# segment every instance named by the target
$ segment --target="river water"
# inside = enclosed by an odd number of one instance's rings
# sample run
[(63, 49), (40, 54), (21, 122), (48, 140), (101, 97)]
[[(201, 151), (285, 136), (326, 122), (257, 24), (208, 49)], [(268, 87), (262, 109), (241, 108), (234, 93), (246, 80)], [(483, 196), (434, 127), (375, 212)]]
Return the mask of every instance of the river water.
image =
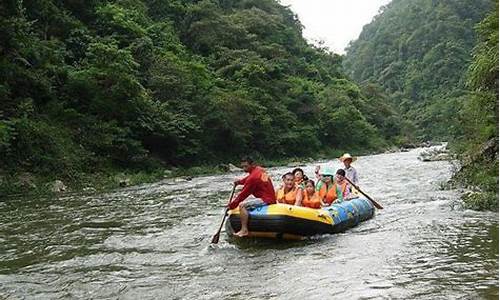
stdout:
[[(9, 199), (0, 201), (0, 299), (479, 299), (498, 299), (498, 213), (463, 210), (459, 204), (457, 191), (440, 189), (440, 184), (450, 178), (453, 166), (448, 162), (422, 162), (416, 158), (423, 149), (416, 149), (409, 152), (375, 155), (360, 157), (354, 164), (361, 176), (360, 187), (386, 208), (377, 212), (375, 217), (341, 234), (319, 236), (303, 241), (287, 242), (246, 240), (236, 241), (221, 233), (220, 243), (213, 247), (208, 244), (220, 223), (225, 203), (232, 187), (231, 182), (244, 173), (194, 178), (190, 181), (170, 180), (120, 190), (100, 195), (74, 195), (51, 199)], [(291, 167), (269, 168), (276, 186), (280, 175)], [(307, 174), (313, 175), (314, 164), (303, 167)]]

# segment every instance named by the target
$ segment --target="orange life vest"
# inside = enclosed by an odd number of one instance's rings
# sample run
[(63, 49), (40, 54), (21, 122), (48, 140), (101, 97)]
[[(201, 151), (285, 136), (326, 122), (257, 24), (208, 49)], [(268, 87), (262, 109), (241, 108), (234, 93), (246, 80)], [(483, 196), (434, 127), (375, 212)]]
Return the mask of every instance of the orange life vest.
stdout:
[(285, 194), (284, 190), (285, 188), (284, 187), (277, 191), (276, 198), (277, 202), (282, 203), (291, 204), (289, 205), (294, 205), (296, 200), (296, 194), (299, 189), (298, 189), (295, 187), (287, 193)]
[(316, 208), (316, 209), (321, 207), (320, 199), (319, 194), (320, 193), (316, 192), (311, 196), (310, 196), (306, 193), (308, 192), (304, 190), (303, 193), (302, 205), (305, 207)]
[[(326, 203), (330, 204), (334, 201), (339, 198), (337, 194), (337, 183), (334, 183), (329, 190), (327, 190), (326, 185), (323, 185), (319, 191), (319, 195), (322, 200)], [(348, 188), (348, 184), (349, 183), (345, 182), (341, 185), (342, 199), (346, 196), (346, 192)]]

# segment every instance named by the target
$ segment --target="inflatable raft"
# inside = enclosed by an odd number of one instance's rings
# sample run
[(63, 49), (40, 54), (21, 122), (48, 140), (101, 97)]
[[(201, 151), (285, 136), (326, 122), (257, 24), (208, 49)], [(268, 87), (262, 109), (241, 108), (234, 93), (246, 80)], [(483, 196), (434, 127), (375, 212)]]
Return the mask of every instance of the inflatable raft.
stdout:
[[(374, 206), (370, 201), (364, 198), (357, 198), (352, 200), (333, 205), (319, 209), (315, 209), (284, 204), (276, 204), (260, 207), (250, 211), (249, 227), (250, 237), (263, 237), (283, 239), (301, 239), (305, 237), (314, 235), (341, 232), (373, 217), (374, 213)], [(228, 211), (229, 220), (226, 223), (226, 232), (231, 235), (240, 230), (241, 226), (239, 215), (239, 208)]]

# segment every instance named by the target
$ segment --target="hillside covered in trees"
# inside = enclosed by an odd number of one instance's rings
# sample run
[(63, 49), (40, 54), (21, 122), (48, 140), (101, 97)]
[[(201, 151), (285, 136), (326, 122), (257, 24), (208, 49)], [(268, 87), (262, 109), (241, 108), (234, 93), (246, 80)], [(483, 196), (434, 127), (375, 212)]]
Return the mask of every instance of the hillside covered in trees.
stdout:
[(497, 209), (498, 203), (498, 1), (483, 0), (479, 1), (465, 0), (450, 1), (428, 0), (392, 0), (371, 23), (365, 26), (358, 40), (352, 42), (348, 49), (344, 64), (347, 73), (360, 84), (378, 86), (387, 95), (388, 99), (416, 129), (414, 138), (448, 140), (462, 162), (462, 167), (454, 178), (459, 182), (480, 188), (481, 192), (468, 199), (471, 207)]
[(348, 74), (359, 83), (374, 83), (382, 87), (392, 101), (408, 119), (414, 122), (417, 127), (416, 137), (424, 139), (444, 139), (463, 134), (463, 129), (459, 119), (455, 118), (465, 100), (469, 91), (466, 85), (465, 75), (472, 58), (472, 50), (476, 43), (477, 36), (473, 27), (484, 18), (494, 5), (491, 0), (465, 0), (451, 1), (429, 0), (392, 0), (372, 22), (364, 27), (360, 37), (349, 45), (344, 63)]
[(375, 150), (400, 140), (406, 134), (400, 131), (401, 120), (378, 87), (369, 85), (361, 89), (342, 72), (342, 57), (307, 44), (301, 33), (302, 27), (296, 16), (287, 8), (272, 0), (178, 0), (166, 1), (148, 0), (88, 1), (42, 0), (28, 1), (7, 0), (0, 3), (0, 182), (3, 192), (14, 192), (35, 186), (18, 178), (26, 175), (80, 182), (84, 175), (135, 170), (148, 170), (168, 166), (188, 166), (229, 161), (243, 154), (250, 154), (265, 158), (302, 157), (337, 149)]

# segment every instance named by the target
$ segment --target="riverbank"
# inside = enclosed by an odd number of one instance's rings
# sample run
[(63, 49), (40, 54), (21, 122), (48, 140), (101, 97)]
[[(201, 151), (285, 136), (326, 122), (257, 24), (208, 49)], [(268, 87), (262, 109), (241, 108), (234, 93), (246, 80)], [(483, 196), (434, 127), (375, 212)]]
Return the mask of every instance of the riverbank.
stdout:
[[(164, 166), (159, 163), (154, 166), (143, 170), (131, 169), (107, 169), (98, 171), (94, 173), (71, 172), (72, 176), (64, 177), (58, 177), (56, 173), (46, 176), (26, 171), (0, 175), (0, 198), (55, 196), (67, 193), (82, 193), (89, 194), (100, 193), (120, 188), (159, 181), (165, 179), (176, 179), (188, 181), (197, 176), (210, 175), (219, 175), (238, 169), (239, 163), (236, 159), (229, 162), (215, 162), (204, 165), (187, 167)], [(297, 167), (320, 160), (334, 159), (346, 152), (358, 156), (391, 152), (404, 152), (419, 146), (430, 146), (430, 143), (417, 144), (399, 146), (393, 146), (376, 151), (363, 149), (338, 150), (332, 149), (314, 156), (302, 157), (291, 157), (279, 159), (269, 159), (259, 156), (254, 158), (257, 163), (265, 167), (273, 167), (284, 166)]]
[[(166, 179), (189, 181), (194, 177), (206, 175), (219, 175), (239, 170), (237, 161), (222, 163), (214, 163), (205, 165), (180, 168), (169, 166), (158, 167), (147, 170), (124, 170), (110, 169), (90, 174), (85, 173), (77, 174), (72, 178), (58, 178), (54, 176), (42, 176), (26, 172), (0, 177), (0, 198), (17, 197), (28, 197), (55, 196), (70, 193), (95, 194), (131, 186), (155, 182)], [(455, 173), (449, 183), (450, 187), (463, 189), (462, 199), (465, 208), (476, 210), (485, 210), (498, 211), (498, 156), (494, 162), (483, 156), (464, 164)], [(332, 150), (313, 157), (294, 157), (279, 159), (267, 159), (260, 157), (254, 158), (258, 163), (266, 167), (275, 167), (282, 166), (299, 167), (320, 160), (332, 160), (348, 151), (342, 150)], [(390, 152), (405, 152), (414, 147), (398, 147), (394, 146), (381, 151), (351, 150), (353, 155), (357, 156)], [(423, 144), (419, 146), (432, 146)]]
[[(498, 139), (493, 138), (484, 143), (479, 145), (471, 150), (465, 155), (461, 155), (460, 162), (461, 164), (456, 171), (450, 181), (450, 186), (466, 189), (461, 198), (465, 208), (476, 210), (485, 210), (498, 211), (499, 188), (498, 173), (499, 164), (498, 155)], [(456, 154), (460, 154), (460, 148), (458, 147), (453, 150)]]
[[(46, 176), (28, 172), (21, 172), (0, 176), (0, 198), (32, 196), (55, 196), (70, 192), (91, 194), (104, 192), (125, 187), (154, 182), (166, 179), (190, 180), (197, 176), (223, 174), (238, 169), (239, 163), (236, 159), (229, 162), (215, 162), (204, 165), (187, 167), (159, 166), (145, 170), (123, 169), (111, 169), (103, 170), (93, 173), (77, 173), (70, 177), (61, 178), (54, 174)], [(280, 159), (268, 159), (261, 157), (254, 158), (258, 164), (266, 167), (289, 166), (300, 166), (320, 160), (333, 159), (348, 151), (335, 149), (317, 155), (313, 157), (292, 157)], [(365, 155), (379, 153), (386, 151), (397, 152), (396, 146), (392, 148), (374, 152), (360, 149), (351, 149), (353, 155)]]

